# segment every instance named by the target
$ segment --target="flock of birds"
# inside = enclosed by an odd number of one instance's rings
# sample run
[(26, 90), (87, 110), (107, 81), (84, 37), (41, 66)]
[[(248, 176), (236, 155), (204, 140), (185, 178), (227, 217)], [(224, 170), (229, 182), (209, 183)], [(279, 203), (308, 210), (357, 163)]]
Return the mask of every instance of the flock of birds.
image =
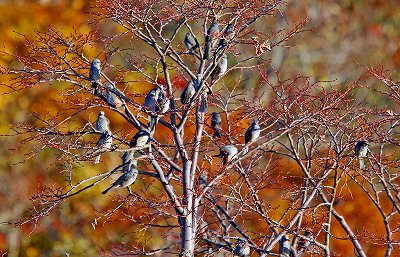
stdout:
[[(122, 158), (122, 164), (123, 174), (108, 188), (101, 193), (106, 194), (111, 190), (121, 187), (128, 187), (135, 182), (138, 175), (137, 162), (134, 156), (135, 151), (144, 148), (148, 142), (159, 120), (170, 108), (170, 101), (162, 85), (158, 85), (149, 91), (144, 100), (143, 107), (148, 113), (148, 121), (147, 126), (141, 129), (135, 134), (130, 143), (131, 150), (125, 152)], [(106, 94), (103, 94), (101, 78), (101, 63), (99, 59), (94, 59), (91, 64), (90, 68), (89, 79), (92, 83), (93, 94), (105, 96), (107, 103), (111, 106), (118, 108), (123, 105), (123, 100), (117, 95), (122, 93), (110, 82), (105, 83)], [(228, 24), (218, 44), (216, 44), (216, 38), (220, 31), (218, 24), (214, 21), (210, 26), (205, 37), (205, 42), (203, 58), (210, 59), (212, 49), (216, 47), (215, 55), (225, 47), (226, 47), (234, 31), (233, 25)], [(112, 133), (110, 129), (110, 122), (103, 111), (100, 111), (95, 124), (95, 130), (101, 134), (97, 144), (95, 163), (99, 163), (102, 153), (110, 149), (112, 145)], [(180, 100), (183, 105), (188, 105), (194, 100), (193, 97), (200, 88), (201, 83), (204, 83), (200, 75), (196, 79), (188, 81), (187, 85), (181, 95)], [(245, 144), (244, 154), (248, 151), (248, 144), (254, 142), (259, 138), (261, 130), (258, 119), (255, 119), (245, 132)], [(233, 144), (220, 146), (220, 153), (212, 157), (220, 157), (225, 165), (237, 156), (238, 150)], [(210, 74), (212, 82), (221, 77), (226, 73), (228, 66), (228, 62), (226, 54), (222, 54), (212, 73)], [(355, 156), (359, 158), (359, 163), (361, 170), (365, 168), (364, 158), (368, 155), (368, 141), (361, 140), (356, 143), (355, 150)], [(298, 245), (299, 252), (308, 250), (313, 245), (314, 237), (310, 229), (307, 229), (302, 237), (300, 237)], [(213, 136), (220, 138), (221, 134), (222, 119), (218, 112), (211, 113), (211, 122), (210, 126), (213, 131)], [(280, 256), (292, 256), (293, 250), (287, 235), (281, 236), (279, 251)], [(246, 241), (239, 238), (233, 251), (236, 256), (248, 256), (250, 253), (250, 248)], [(190, 54), (194, 54), (199, 45), (197, 40), (190, 31), (185, 35), (184, 44)], [(200, 112), (208, 112), (206, 96), (204, 93), (200, 96)]]
[[(143, 107), (148, 113), (148, 121), (147, 126), (139, 130), (132, 139), (130, 143), (130, 147), (136, 149), (141, 149), (148, 143), (150, 136), (154, 131), (159, 119), (170, 109), (170, 101), (167, 97), (167, 94), (162, 85), (157, 84), (156, 87), (149, 91), (144, 100)], [(206, 60), (210, 58), (212, 49), (215, 49), (215, 57), (226, 46), (233, 32), (233, 26), (229, 23), (217, 45), (217, 36), (220, 32), (219, 26), (214, 20), (207, 31), (205, 39), (204, 54), (202, 58)], [(120, 187), (128, 187), (134, 182), (138, 174), (137, 166), (137, 162), (134, 157), (135, 150), (126, 151), (123, 157), (123, 168), (124, 174), (115, 181), (107, 190), (103, 191), (104, 194), (113, 189)], [(102, 153), (110, 149), (112, 145), (112, 133), (109, 126), (111, 122), (105, 116), (104, 112), (100, 111), (97, 118), (95, 128), (101, 135), (97, 143), (95, 163), (99, 163)], [(101, 75), (101, 61), (96, 58), (91, 63), (89, 75), (89, 79), (92, 83), (93, 94), (104, 96), (102, 88)], [(191, 103), (195, 94), (199, 91), (203, 79), (200, 74), (197, 78), (189, 81), (181, 94), (180, 100), (183, 105), (187, 105)], [(111, 106), (119, 108), (123, 105), (123, 101), (117, 94), (122, 94), (112, 83), (106, 82), (104, 86), (106, 90), (105, 97), (107, 103)], [(226, 73), (228, 66), (227, 54), (221, 54), (218, 61), (210, 75), (212, 83)], [(213, 156), (222, 158), (224, 164), (232, 160), (233, 157), (237, 155), (238, 149), (233, 145), (220, 146), (220, 154)], [(254, 142), (260, 135), (260, 129), (259, 122), (256, 118), (245, 133), (245, 143)], [(184, 39), (184, 44), (190, 54), (194, 54), (199, 45), (197, 39), (193, 36), (191, 32), (187, 32)], [(213, 129), (215, 137), (221, 137), (221, 126), (222, 120), (219, 113), (213, 112), (211, 115), (211, 128)], [(207, 112), (208, 108), (206, 98), (203, 93), (201, 98), (199, 112)]]

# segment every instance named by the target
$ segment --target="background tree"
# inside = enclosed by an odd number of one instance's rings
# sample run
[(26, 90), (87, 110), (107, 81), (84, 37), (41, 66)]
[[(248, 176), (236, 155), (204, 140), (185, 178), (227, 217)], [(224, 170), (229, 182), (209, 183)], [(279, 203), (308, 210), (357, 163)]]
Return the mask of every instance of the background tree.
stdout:
[[(4, 71), (14, 78), (10, 88), (16, 91), (49, 83), (59, 90), (52, 100), (52, 109), (33, 115), (33, 120), (18, 126), (15, 132), (26, 139), (22, 143), (37, 142), (33, 157), (51, 147), (63, 153), (57, 158), (67, 180), (54, 187), (42, 188), (35, 198), (35, 210), (21, 222), (36, 222), (68, 198), (93, 190), (100, 191), (110, 186), (110, 175), (126, 167), (117, 154), (128, 153), (138, 145), (129, 143), (136, 132), (146, 127), (148, 116), (161, 118), (151, 131), (149, 145), (135, 151), (140, 173), (130, 193), (120, 190), (114, 206), (100, 211), (92, 226), (98, 230), (98, 222), (125, 219), (136, 234), (118, 251), (133, 254), (177, 254), (190, 256), (196, 253), (210, 255), (227, 252), (239, 253), (239, 246), (249, 246), (252, 253), (269, 254), (278, 253), (278, 243), (283, 235), (290, 236), (293, 252), (332, 255), (337, 239), (346, 239), (360, 256), (366, 256), (366, 249), (372, 245), (383, 246), (387, 256), (396, 250), (398, 235), (398, 189), (396, 171), (397, 115), (393, 107), (397, 104), (395, 79), (383, 70), (369, 69), (369, 73), (386, 85), (368, 87), (369, 77), (363, 77), (356, 83), (342, 87), (300, 76), (284, 77), (271, 64), (270, 53), (303, 29), (305, 22), (291, 24), (288, 29), (266, 27), (271, 17), (280, 17), (281, 2), (249, 3), (237, 1), (204, 3), (188, 2), (183, 3), (147, 1), (142, 4), (125, 1), (100, 1), (94, 8), (95, 21), (112, 20), (120, 25), (105, 35), (64, 35), (54, 30), (37, 34), (33, 44), (27, 41), (28, 54), (16, 56), (21, 66)], [(84, 172), (99, 152), (96, 145), (100, 135), (87, 120), (90, 113), (95, 117), (99, 110), (106, 110), (114, 140), (110, 153), (102, 154), (108, 158), (88, 173)], [(166, 114), (143, 107), (144, 95), (155, 86), (164, 88), (170, 103), (170, 109)], [(363, 220), (343, 216), (347, 208), (370, 203), (377, 223), (364, 224)], [(96, 93), (89, 77), (90, 62), (95, 57), (102, 60), (102, 83), (98, 85), (103, 94)], [(371, 151), (367, 157), (365, 170), (360, 168), (354, 154), (354, 146), (360, 139), (368, 139)], [(211, 117), (200, 106), (208, 100), (211, 110), (221, 113), (222, 118), (221, 138), (213, 137), (214, 130), (209, 126)], [(245, 146), (244, 132), (256, 117), (260, 120), (262, 131), (259, 138)], [(233, 80), (222, 76), (210, 78), (225, 53), (228, 57), (228, 74), (233, 74)], [(193, 79), (196, 91), (184, 105), (175, 100), (185, 86)], [(105, 96), (105, 82), (116, 84), (116, 89), (107, 88), (124, 102), (121, 107), (110, 105)], [(373, 108), (359, 101), (358, 94), (373, 94), (387, 103)], [(249, 94), (240, 90), (247, 82), (246, 74), (261, 75), (261, 80)], [(210, 32), (209, 27), (212, 21), (219, 23), (220, 31), (210, 38), (211, 56), (204, 58), (204, 51)], [(188, 51), (184, 46), (184, 37), (188, 31), (200, 42), (200, 48)], [(301, 235), (310, 228), (316, 240), (311, 248), (296, 246), (308, 238)], [(236, 155), (226, 157), (228, 144), (240, 149)], [(96, 43), (104, 50), (99, 56), (88, 48)], [(222, 153), (223, 163), (210, 157)], [(357, 229), (359, 221), (363, 223), (364, 232)], [(226, 33), (229, 24), (233, 25), (233, 32)], [(156, 237), (153, 233), (162, 233), (163, 239)]]

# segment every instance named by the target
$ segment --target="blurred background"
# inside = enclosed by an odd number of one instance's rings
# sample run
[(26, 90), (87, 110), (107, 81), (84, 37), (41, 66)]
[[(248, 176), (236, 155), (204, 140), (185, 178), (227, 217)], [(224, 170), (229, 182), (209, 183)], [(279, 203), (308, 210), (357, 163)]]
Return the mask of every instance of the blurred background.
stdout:
[[(337, 0), (301, 1), (289, 0), (285, 11), (285, 19), (278, 17), (271, 19), (271, 24), (277, 28), (283, 28), (308, 17), (310, 21), (307, 26), (307, 31), (291, 39), (287, 48), (274, 49), (271, 53), (272, 65), (279, 70), (283, 78), (298, 74), (309, 76), (313, 80), (329, 80), (333, 84), (343, 84), (350, 83), (366, 72), (362, 65), (371, 66), (383, 65), (388, 70), (395, 71), (400, 64), (400, 13), (398, 9), (398, 1), (372, 0)], [(111, 223), (100, 223), (94, 228), (91, 224), (99, 214), (94, 210), (99, 210), (112, 203), (108, 197), (98, 197), (101, 189), (92, 189), (63, 203), (62, 207), (54, 210), (36, 224), (32, 222), (19, 227), (0, 225), (0, 252), (12, 257), (21, 256), (65, 256), (66, 252), (73, 256), (96, 256), (113, 247), (113, 243), (128, 243), (126, 227), (129, 223), (120, 222), (116, 225)], [(9, 94), (9, 88), (2, 86), (0, 90), (0, 125), (1, 135), (0, 176), (0, 222), (13, 221), (26, 217), (32, 205), (31, 198), (40, 187), (63, 182), (59, 167), (53, 164), (58, 153), (47, 150), (31, 158), (27, 158), (35, 145), (18, 143), (24, 138), (20, 136), (6, 136), (13, 134), (12, 124), (23, 123), (31, 118), (30, 114), (51, 105), (50, 100), (57, 92), (44, 87), (37, 90), (26, 90)], [(65, 34), (73, 32), (84, 34), (94, 29), (107, 30), (114, 25), (99, 27), (91, 22), (90, 1), (78, 0), (0, 0), (0, 52), (24, 54), (25, 48), (23, 37), (32, 38), (36, 31), (47, 31), (50, 27)], [(346, 213), (361, 221), (368, 216), (368, 206), (363, 205), (357, 206), (350, 206)], [(336, 250), (345, 256), (354, 256), (353, 250), (345, 244), (336, 246)], [(13, 61), (6, 55), (0, 54), (0, 66), (7, 67)], [(254, 77), (243, 87), (251, 87), (258, 78)], [(375, 256), (375, 249), (370, 249), (367, 256)], [(111, 161), (106, 165), (112, 167), (116, 164)], [(100, 51), (94, 47), (92, 51)]]

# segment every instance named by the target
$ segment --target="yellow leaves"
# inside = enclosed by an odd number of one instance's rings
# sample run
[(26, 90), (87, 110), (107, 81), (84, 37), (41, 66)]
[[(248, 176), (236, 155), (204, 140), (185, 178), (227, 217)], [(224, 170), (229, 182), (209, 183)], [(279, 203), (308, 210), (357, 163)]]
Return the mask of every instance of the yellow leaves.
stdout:
[(29, 247), (27, 247), (25, 251), (27, 257), (34, 257), (39, 256), (39, 252), (38, 249), (31, 246)]

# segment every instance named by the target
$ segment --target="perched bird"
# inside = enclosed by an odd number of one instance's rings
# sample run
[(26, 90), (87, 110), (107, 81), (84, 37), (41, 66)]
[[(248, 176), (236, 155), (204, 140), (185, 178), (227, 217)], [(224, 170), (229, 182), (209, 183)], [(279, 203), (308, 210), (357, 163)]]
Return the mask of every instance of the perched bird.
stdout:
[(212, 83), (220, 77), (224, 75), (226, 73), (228, 66), (227, 54), (223, 54), (220, 60), (214, 69), (211, 74), (211, 83)]
[(135, 165), (131, 165), (130, 169), (122, 175), (108, 188), (102, 192), (102, 194), (106, 194), (109, 191), (119, 187), (127, 187), (134, 183), (137, 177), (138, 173), (137, 167)]
[(217, 155), (212, 156), (215, 157), (222, 158), (223, 162), (223, 164), (225, 164), (231, 161), (235, 156), (238, 152), (238, 150), (235, 146), (231, 145), (227, 145), (220, 147), (220, 153)]
[(254, 142), (260, 135), (261, 129), (260, 131), (259, 120), (257, 119), (255, 119), (251, 125), (249, 127), (245, 133), (245, 142), (246, 144), (250, 142)]
[(220, 31), (219, 27), (215, 20), (214, 20), (210, 26), (207, 31), (207, 34), (205, 38), (205, 46), (204, 55), (203, 59), (205, 60), (209, 58), (211, 54), (211, 49), (214, 47), (216, 40), (215, 40)]
[(222, 122), (220, 114), (216, 112), (214, 112), (212, 113), (211, 122), (211, 127), (214, 131), (214, 136), (217, 137), (221, 137), (220, 131), (221, 129), (221, 122)]
[(307, 251), (313, 246), (314, 242), (314, 236), (309, 228), (308, 227), (304, 233), (304, 237), (308, 238), (307, 239), (303, 238), (300, 238), (299, 241), (298, 246), (298, 250), (299, 252), (303, 252)]
[(107, 103), (111, 106), (118, 108), (122, 106), (123, 103), (121, 99), (114, 93), (110, 90), (117, 90), (114, 84), (107, 82), (105, 85), (107, 89), (106, 92), (106, 97)]
[(109, 128), (110, 120), (105, 117), (105, 113), (102, 111), (100, 111), (98, 115), (98, 117), (96, 121), (96, 129), (98, 132), (105, 133), (109, 131), (110, 130)]
[(362, 141), (358, 141), (355, 146), (355, 156), (359, 159), (359, 163), (360, 169), (365, 169), (365, 166), (364, 159), (367, 155), (368, 151), (368, 147), (369, 145), (367, 141), (361, 140)]
[(199, 186), (202, 190), (205, 186), (206, 188), (207, 183), (207, 179), (208, 177), (206, 173), (201, 173), (199, 176)]
[(200, 99), (199, 112), (203, 113), (207, 113), (208, 111), (208, 104), (207, 93), (205, 92), (204, 91), (201, 95)]
[(181, 95), (181, 103), (184, 104), (189, 104), (192, 97), (195, 95), (196, 91), (195, 86), (194, 88), (194, 83), (191, 79), (191, 81), (189, 81), (186, 87), (183, 91)]
[(291, 251), (291, 246), (289, 240), (289, 239), (286, 235), (282, 235), (282, 236), (279, 243), (279, 251), (280, 257), (290, 257)]
[(163, 87), (161, 85), (157, 85), (158, 89), (158, 95), (156, 99), (157, 106), (156, 107), (156, 112), (161, 113), (159, 114), (164, 114), (169, 110), (170, 104), (168, 97), (167, 99), (167, 94)]
[(136, 134), (135, 134), (130, 143), (130, 147), (134, 148), (135, 147), (142, 147), (147, 144), (148, 141), (150, 136), (149, 132), (147, 128), (139, 130)]
[(185, 46), (189, 51), (191, 53), (200, 46), (196, 38), (189, 32), (187, 32), (184, 39), (184, 44)]
[(134, 152), (136, 151), (129, 150), (131, 151), (127, 151), (123, 154), (122, 159), (123, 168), (123, 172), (125, 172), (129, 171), (131, 165), (134, 164), (136, 166), (137, 166), (137, 162), (134, 158)]
[(170, 105), (169, 98), (168, 100), (166, 92), (161, 85), (157, 85), (156, 93), (155, 106), (155, 114), (151, 114), (149, 115), (147, 127), (152, 131), (153, 131), (161, 116), (166, 113), (169, 109)]
[(217, 47), (217, 52), (223, 48), (227, 46), (228, 42), (228, 41), (232, 39), (234, 34), (234, 28), (232, 24), (228, 24), (224, 31), (223, 36), (220, 40)]
[(148, 122), (147, 126), (148, 128), (152, 128), (155, 125), (156, 121), (156, 116), (155, 112), (157, 111), (157, 102), (159, 95), (159, 88), (157, 87), (149, 91), (150, 92), (146, 95), (143, 106), (147, 111), (152, 112), (152, 114), (149, 114), (148, 118)]
[(94, 93), (95, 95), (99, 95), (99, 89), (98, 87), (101, 83), (101, 64), (100, 60), (96, 58), (96, 59), (93, 60), (91, 64), (89, 74), (89, 78), (92, 83), (92, 88), (94, 89)]
[(233, 253), (237, 256), (239, 256), (244, 257), (249, 255), (250, 253), (250, 248), (247, 242), (248, 241), (246, 241), (242, 239), (238, 239), (235, 247)]
[(147, 110), (147, 111), (154, 112), (156, 111), (157, 101), (159, 93), (158, 87), (156, 87), (149, 91), (145, 98), (143, 105)]
[(97, 143), (97, 147), (98, 147), (100, 152), (96, 157), (95, 161), (93, 162), (96, 164), (100, 162), (101, 151), (108, 150), (111, 148), (112, 144), (112, 135), (111, 131), (107, 131), (101, 135), (99, 140)]

